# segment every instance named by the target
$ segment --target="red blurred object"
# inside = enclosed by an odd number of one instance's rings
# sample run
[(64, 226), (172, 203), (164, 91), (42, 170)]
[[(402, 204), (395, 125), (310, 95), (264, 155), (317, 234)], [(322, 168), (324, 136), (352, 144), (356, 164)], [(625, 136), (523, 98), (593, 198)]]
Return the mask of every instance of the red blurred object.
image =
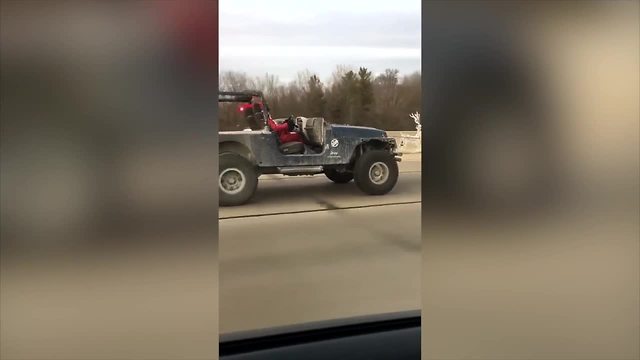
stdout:
[(188, 60), (195, 66), (209, 72), (217, 71), (218, 63), (218, 0), (182, 0), (180, 1), (160, 1), (152, 2), (159, 10), (163, 21)]

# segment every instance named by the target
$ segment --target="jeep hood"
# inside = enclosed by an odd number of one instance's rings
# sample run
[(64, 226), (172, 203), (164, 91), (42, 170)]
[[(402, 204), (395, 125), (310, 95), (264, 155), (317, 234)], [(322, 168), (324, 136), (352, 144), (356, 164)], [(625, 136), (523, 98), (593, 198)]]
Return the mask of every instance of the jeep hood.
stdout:
[(385, 136), (385, 131), (379, 129), (368, 127), (355, 126), (345, 125), (338, 125), (332, 124), (331, 129), (334, 136), (339, 137), (349, 137), (372, 138), (377, 138)]

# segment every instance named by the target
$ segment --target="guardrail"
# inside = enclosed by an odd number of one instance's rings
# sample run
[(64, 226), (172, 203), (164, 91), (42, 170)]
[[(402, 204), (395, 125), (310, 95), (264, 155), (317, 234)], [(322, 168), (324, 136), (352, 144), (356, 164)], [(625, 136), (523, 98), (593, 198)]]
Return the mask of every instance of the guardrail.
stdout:
[(416, 136), (416, 131), (387, 131), (387, 136), (395, 138), (398, 144), (398, 151), (404, 153), (421, 153), (421, 139)]

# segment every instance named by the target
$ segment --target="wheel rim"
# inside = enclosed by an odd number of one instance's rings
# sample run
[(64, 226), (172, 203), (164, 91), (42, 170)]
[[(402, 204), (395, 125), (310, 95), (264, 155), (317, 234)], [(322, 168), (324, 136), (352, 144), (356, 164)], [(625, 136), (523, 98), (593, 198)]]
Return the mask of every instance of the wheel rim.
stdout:
[(245, 176), (242, 171), (236, 168), (228, 168), (223, 171), (219, 176), (219, 188), (225, 193), (230, 195), (234, 195), (240, 193), (244, 189), (246, 182)]
[(372, 164), (369, 170), (369, 178), (371, 182), (377, 185), (384, 184), (389, 177), (389, 169), (387, 165), (383, 162), (376, 162)]

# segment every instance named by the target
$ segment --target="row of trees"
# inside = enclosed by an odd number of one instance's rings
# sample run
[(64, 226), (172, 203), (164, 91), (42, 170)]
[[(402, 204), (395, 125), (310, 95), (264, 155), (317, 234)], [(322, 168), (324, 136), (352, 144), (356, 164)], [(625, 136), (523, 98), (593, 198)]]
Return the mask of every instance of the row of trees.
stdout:
[[(409, 114), (421, 109), (421, 74), (417, 72), (401, 77), (397, 69), (387, 69), (384, 73), (374, 76), (368, 68), (361, 67), (356, 70), (343, 66), (338, 66), (328, 81), (324, 84), (317, 75), (307, 71), (299, 72), (294, 80), (286, 84), (280, 82), (276, 76), (267, 74), (261, 77), (250, 77), (241, 72), (225, 71), (220, 74), (219, 83), (220, 89), (224, 91), (239, 91), (249, 89), (255, 89), (263, 91), (274, 117), (286, 117), (290, 115), (311, 117), (321, 116), (334, 123), (376, 127), (388, 130), (415, 130), (415, 125)], [(240, 129), (245, 125), (237, 111), (229, 106), (220, 108), (220, 130)]]

